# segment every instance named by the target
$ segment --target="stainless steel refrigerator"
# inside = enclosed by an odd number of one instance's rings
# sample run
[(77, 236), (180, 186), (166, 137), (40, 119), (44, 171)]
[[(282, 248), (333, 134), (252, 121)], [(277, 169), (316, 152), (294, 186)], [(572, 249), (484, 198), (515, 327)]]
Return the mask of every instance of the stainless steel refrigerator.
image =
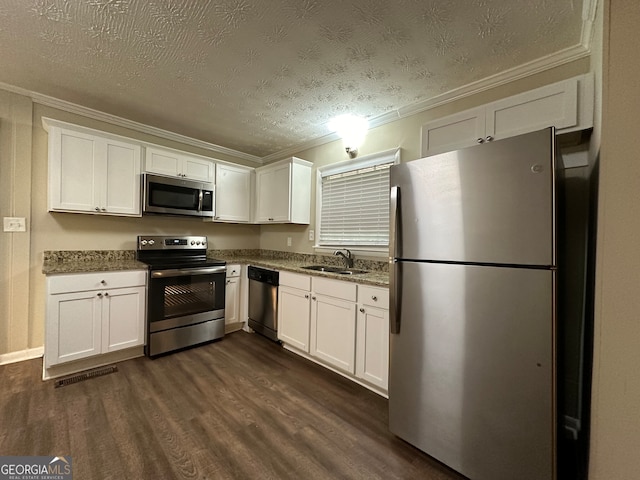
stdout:
[(391, 168), (391, 251), (390, 280), (391, 352), (389, 388), (390, 431), (472, 480), (553, 480), (556, 475), (556, 261), (554, 129), (549, 129), (401, 164)]

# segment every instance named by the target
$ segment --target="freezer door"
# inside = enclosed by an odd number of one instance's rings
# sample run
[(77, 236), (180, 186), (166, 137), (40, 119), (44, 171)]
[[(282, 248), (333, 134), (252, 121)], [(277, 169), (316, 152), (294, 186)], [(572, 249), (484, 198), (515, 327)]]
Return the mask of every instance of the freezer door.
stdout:
[(554, 202), (554, 132), (552, 128), (393, 166), (390, 175), (390, 185), (399, 187), (399, 222), (394, 255), (401, 258), (443, 261), (536, 265), (555, 265)]
[(555, 354), (554, 343), (555, 321), (554, 304), (555, 272), (549, 270), (402, 262), (402, 278), (401, 319), (398, 334), (391, 334), (389, 393), (390, 431), (473, 480), (552, 480), (555, 472)]

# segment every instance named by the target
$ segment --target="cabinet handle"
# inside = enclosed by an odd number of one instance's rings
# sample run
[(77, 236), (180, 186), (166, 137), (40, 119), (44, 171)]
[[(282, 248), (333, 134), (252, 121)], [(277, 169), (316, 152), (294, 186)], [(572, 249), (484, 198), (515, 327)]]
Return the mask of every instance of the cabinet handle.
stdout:
[(97, 296), (100, 298), (102, 298), (103, 294), (102, 293), (98, 293)]
[(494, 138), (490, 135), (488, 136), (487, 136), (485, 140), (488, 142), (492, 141)]
[(374, 301), (377, 301), (377, 296), (373, 296), (370, 298)]
[(477, 141), (478, 144), (480, 144), (484, 143), (484, 139), (482, 138), (478, 138)]
[(359, 310), (361, 313), (365, 313), (365, 309), (364, 308), (360, 308)]

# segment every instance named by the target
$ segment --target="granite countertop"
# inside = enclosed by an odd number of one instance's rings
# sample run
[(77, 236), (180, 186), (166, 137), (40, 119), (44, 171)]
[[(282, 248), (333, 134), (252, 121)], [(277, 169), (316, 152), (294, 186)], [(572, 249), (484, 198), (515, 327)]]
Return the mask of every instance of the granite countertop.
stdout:
[[(363, 274), (343, 275), (335, 273), (314, 271), (300, 268), (309, 265), (325, 265), (342, 266), (341, 261), (338, 257), (263, 250), (208, 250), (208, 257), (224, 260), (228, 263), (248, 264), (276, 270), (336, 279), (344, 281), (383, 287), (387, 287), (389, 283), (388, 271), (386, 262), (361, 260), (356, 258), (354, 268), (367, 271)], [(42, 272), (47, 275), (127, 270), (148, 270), (147, 265), (135, 259), (135, 251), (115, 250), (101, 251), (45, 251)]]
[(135, 259), (135, 251), (105, 250), (97, 251), (45, 251), (42, 271), (45, 275), (60, 274), (83, 273), (110, 271), (135, 270), (148, 270), (147, 265)]
[(217, 252), (209, 252), (210, 258), (217, 258), (232, 263), (248, 264), (261, 267), (307, 275), (325, 277), (356, 283), (384, 287), (388, 287), (389, 283), (388, 271), (382, 270), (386, 264), (382, 262), (368, 262), (364, 265), (356, 259), (354, 268), (365, 270), (367, 273), (347, 275), (328, 272), (323, 272), (304, 269), (303, 266), (314, 265), (330, 265), (337, 266), (342, 264), (327, 256), (292, 254), (291, 258), (274, 258), (258, 254), (254, 255), (221, 253)]

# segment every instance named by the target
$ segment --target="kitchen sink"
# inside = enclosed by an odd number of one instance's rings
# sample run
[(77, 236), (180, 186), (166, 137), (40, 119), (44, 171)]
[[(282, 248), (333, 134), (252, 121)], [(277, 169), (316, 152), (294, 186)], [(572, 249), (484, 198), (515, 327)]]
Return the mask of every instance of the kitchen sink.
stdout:
[(302, 266), (301, 268), (309, 270), (331, 273), (342, 274), (340, 275), (361, 274), (368, 272), (366, 270), (362, 270), (350, 268), (341, 267), (337, 266), (319, 265)]

